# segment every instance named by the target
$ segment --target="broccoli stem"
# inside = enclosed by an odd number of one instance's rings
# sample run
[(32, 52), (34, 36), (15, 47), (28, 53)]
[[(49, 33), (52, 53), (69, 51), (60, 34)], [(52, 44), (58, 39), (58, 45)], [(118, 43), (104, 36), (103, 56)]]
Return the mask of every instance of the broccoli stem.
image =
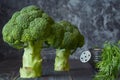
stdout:
[(20, 77), (23, 78), (31, 78), (40, 77), (42, 72), (41, 70), (42, 66), (41, 68), (42, 64), (41, 66), (42, 59), (40, 55), (41, 47), (42, 47), (42, 43), (38, 41), (34, 42), (33, 44), (33, 42), (29, 42), (28, 45), (29, 46), (24, 49), (23, 61), (22, 62), (23, 64), (21, 69), (20, 67)]
[(54, 69), (56, 71), (69, 71), (69, 60), (70, 50), (64, 49), (56, 49), (56, 56), (55, 60)]

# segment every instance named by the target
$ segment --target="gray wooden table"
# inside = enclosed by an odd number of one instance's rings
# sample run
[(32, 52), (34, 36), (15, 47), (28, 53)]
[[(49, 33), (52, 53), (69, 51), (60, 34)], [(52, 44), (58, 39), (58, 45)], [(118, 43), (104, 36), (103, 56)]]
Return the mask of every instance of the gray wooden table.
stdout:
[[(70, 71), (68, 72), (55, 72), (54, 69), (54, 58), (52, 59), (44, 59), (42, 64), (43, 68), (42, 66), (43, 73), (41, 74), (43, 74), (41, 78), (37, 79), (28, 79), (31, 80), (92, 80), (93, 76), (94, 76), (94, 72), (90, 64), (86, 63), (86, 64), (81, 63), (79, 60), (71, 59), (69, 60), (70, 64)], [(6, 60), (5, 60), (1, 62), (0, 63), (0, 80), (16, 80), (19, 76), (19, 69), (21, 65), (21, 60), (13, 59), (8, 59)]]

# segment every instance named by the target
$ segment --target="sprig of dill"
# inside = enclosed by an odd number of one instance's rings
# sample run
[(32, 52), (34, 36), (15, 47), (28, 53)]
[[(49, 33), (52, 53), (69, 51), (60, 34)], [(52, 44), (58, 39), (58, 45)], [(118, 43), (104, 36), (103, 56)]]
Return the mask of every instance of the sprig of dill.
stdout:
[(101, 56), (101, 61), (97, 64), (97, 68), (99, 68), (99, 72), (95, 75), (94, 80), (118, 80), (118, 78), (120, 71), (120, 44), (119, 43), (115, 44), (115, 43), (106, 42), (104, 45), (104, 46)]

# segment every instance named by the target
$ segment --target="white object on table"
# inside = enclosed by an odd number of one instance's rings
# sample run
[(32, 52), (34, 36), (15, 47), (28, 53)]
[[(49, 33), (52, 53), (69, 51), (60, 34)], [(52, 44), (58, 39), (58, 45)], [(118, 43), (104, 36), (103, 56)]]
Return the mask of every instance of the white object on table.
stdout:
[(90, 51), (83, 51), (81, 55), (80, 56), (80, 60), (82, 63), (86, 63), (87, 62), (91, 59), (91, 55)]

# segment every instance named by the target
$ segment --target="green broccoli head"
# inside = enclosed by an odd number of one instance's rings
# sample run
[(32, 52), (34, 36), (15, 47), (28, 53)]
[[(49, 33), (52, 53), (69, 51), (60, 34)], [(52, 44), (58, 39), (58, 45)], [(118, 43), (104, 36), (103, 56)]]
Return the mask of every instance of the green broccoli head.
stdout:
[(3, 28), (2, 32), (3, 36), (3, 40), (14, 47), (19, 48), (25, 48), (23, 47), (27, 46), (27, 42), (32, 41), (41, 40), (45, 40), (50, 34), (52, 30), (51, 31), (51, 26), (54, 22), (52, 18), (50, 17), (45, 13), (44, 12), (44, 11), (37, 7), (32, 5), (33, 6), (29, 6), (24, 8), (20, 11), (14, 13), (12, 17), (8, 22)]
[(72, 49), (76, 49), (78, 47), (82, 47), (84, 44), (84, 36), (81, 34), (76, 26), (67, 21), (62, 21), (58, 23), (63, 27), (64, 31), (64, 36), (61, 46), (61, 48)]
[(61, 21), (57, 23), (56, 23), (52, 26), (53, 30), (53, 33), (51, 34), (53, 34), (48, 41), (48, 43), (55, 47), (55, 48), (68, 49), (70, 50), (75, 49), (78, 47), (82, 47), (84, 44), (84, 36), (82, 35), (81, 34), (76, 26), (71, 24), (70, 22), (66, 21)]

